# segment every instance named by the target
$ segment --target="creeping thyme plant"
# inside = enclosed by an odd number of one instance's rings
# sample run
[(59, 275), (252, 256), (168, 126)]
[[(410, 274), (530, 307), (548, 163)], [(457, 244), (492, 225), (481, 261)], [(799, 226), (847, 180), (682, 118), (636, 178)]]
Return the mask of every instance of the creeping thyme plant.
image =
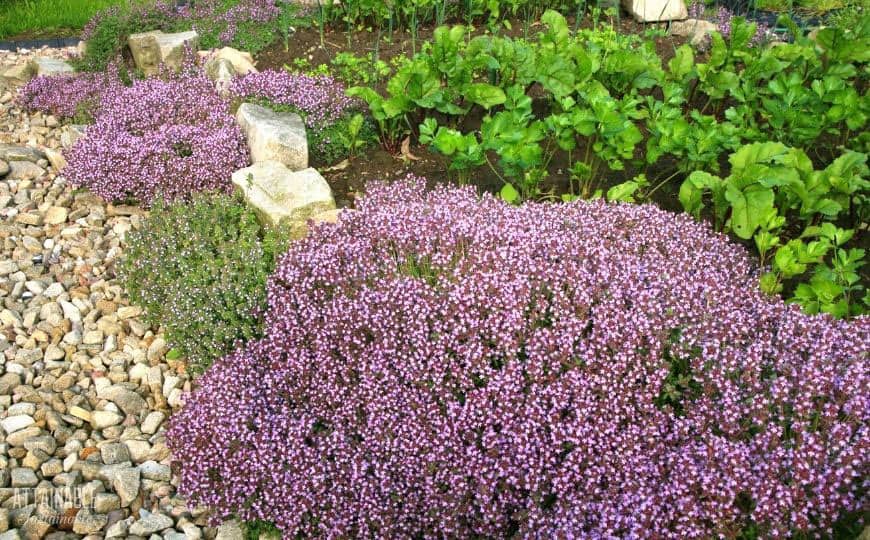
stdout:
[(228, 353), (239, 343), (259, 336), (261, 319), (265, 306), (265, 283), (284, 244), (275, 233), (261, 228), (253, 212), (233, 197), (218, 193), (199, 193), (189, 202), (168, 204), (158, 199), (142, 229), (129, 233), (120, 270), (121, 280), (132, 301), (145, 309), (147, 321), (163, 327), (176, 354), (184, 358), (191, 371), (202, 372), (216, 358)]
[(278, 35), (279, 27), (278, 22), (285, 7), (283, 2), (279, 5), (273, 0), (198, 0), (181, 5), (175, 0), (147, 0), (124, 7), (115, 6), (95, 15), (83, 30), (82, 37), (86, 44), (85, 53), (76, 63), (78, 68), (85, 71), (101, 71), (122, 53), (129, 35), (137, 32), (160, 30), (168, 32), (196, 30), (200, 37), (200, 45), (207, 49), (226, 45), (256, 53), (265, 47)]
[(860, 317), (848, 322), (810, 316), (758, 290), (757, 269), (744, 250), (691, 218), (644, 206), (590, 202), (513, 206), (465, 188), (424, 193), (422, 182), (371, 187), (358, 211), (292, 245), (270, 279), (264, 337), (215, 362), (172, 422), (167, 438), (175, 460), (183, 465), (180, 488), (190, 503), (208, 505), (219, 514), (272, 521), (290, 537), (487, 537), (690, 538), (735, 537), (782, 538), (803, 532), (826, 534), (841, 515), (867, 505), (870, 318)]
[(64, 175), (75, 185), (85, 186), (108, 200), (121, 200), (131, 198), (147, 206), (158, 196), (172, 199), (189, 197), (192, 192), (217, 189), (229, 190), (231, 173), (249, 163), (247, 148), (242, 134), (229, 110), (228, 104), (218, 93), (214, 85), (197, 66), (188, 66), (180, 73), (134, 81), (130, 87), (120, 86), (102, 96), (94, 125), (88, 127), (87, 135), (76, 142), (66, 155), (69, 163)]

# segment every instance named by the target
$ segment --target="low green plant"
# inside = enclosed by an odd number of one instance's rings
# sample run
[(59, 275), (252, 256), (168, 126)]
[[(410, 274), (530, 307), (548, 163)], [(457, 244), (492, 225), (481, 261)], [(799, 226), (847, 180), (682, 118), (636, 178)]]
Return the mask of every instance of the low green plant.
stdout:
[(121, 280), (133, 303), (143, 307), (147, 322), (164, 328), (169, 342), (179, 355), (187, 359), (189, 368), (194, 372), (201, 372), (215, 359), (229, 352), (239, 342), (260, 336), (261, 314), (266, 302), (265, 283), (285, 245), (280, 234), (261, 228), (255, 215), (239, 199), (220, 193), (205, 193), (192, 196), (191, 202), (167, 204), (158, 200), (141, 229), (130, 233), (119, 272)]
[(768, 142), (744, 145), (729, 157), (731, 168), (729, 176), (723, 178), (704, 171), (694, 171), (680, 187), (679, 199), (686, 211), (698, 216), (704, 207), (703, 194), (709, 193), (712, 201), (713, 221), (718, 229), (733, 232), (742, 239), (751, 239), (763, 224), (769, 221), (772, 212), (803, 228), (823, 220), (833, 221), (842, 213), (863, 202), (863, 194), (870, 186), (867, 176), (867, 155), (849, 151), (821, 171), (814, 170), (812, 162), (802, 150), (785, 146), (781, 143)]
[(343, 123), (344, 130), (339, 135), (340, 144), (347, 150), (347, 159), (351, 159), (356, 155), (371, 142), (370, 133), (365, 129), (366, 125), (365, 118), (360, 112), (347, 117)]
[(848, 0), (842, 8), (829, 12), (825, 18), (825, 24), (834, 27), (842, 29), (845, 31), (862, 27), (862, 25), (866, 25), (868, 20), (870, 20), (870, 4), (865, 0)]
[(438, 125), (436, 120), (428, 117), (420, 126), (420, 143), (428, 145), (436, 151), (452, 158), (448, 169), (457, 173), (460, 185), (468, 183), (474, 170), (486, 163), (485, 149), (475, 134), (471, 133), (464, 134), (458, 130)]
[(281, 540), (283, 536), (280, 530), (272, 522), (259, 520), (245, 522), (244, 528), (246, 540)]
[[(813, 314), (822, 311), (841, 317), (862, 313), (865, 307), (856, 298), (863, 289), (858, 270), (863, 265), (864, 250), (845, 246), (855, 231), (836, 227), (835, 222), (851, 221), (851, 226), (860, 227), (860, 217), (866, 213), (866, 194), (869, 189), (867, 155), (848, 151), (822, 170), (815, 170), (805, 152), (778, 143), (769, 142), (745, 145), (730, 156), (731, 173), (725, 179), (703, 171), (695, 171), (683, 182), (679, 196), (684, 209), (698, 217), (705, 206), (704, 198), (710, 196), (713, 225), (746, 240), (753, 239), (762, 265), (770, 264), (771, 270), (761, 277), (761, 288), (769, 294), (782, 293), (785, 281), (799, 279), (812, 271), (809, 281), (797, 285), (793, 299)], [(830, 255), (830, 265), (825, 262)]]
[(308, 129), (309, 143), (309, 150), (312, 163), (320, 165), (330, 165), (345, 159), (351, 159), (361, 153), (364, 149), (377, 140), (377, 130), (372, 121), (361, 114), (346, 114), (334, 123), (317, 130)]
[(110, 62), (118, 58), (125, 45), (126, 36), (133, 32), (130, 20), (121, 10), (103, 12), (98, 23), (94, 27), (87, 40), (83, 55), (71, 61), (78, 71), (98, 72), (106, 70)]
[(390, 65), (385, 61), (368, 56), (358, 56), (348, 52), (339, 52), (331, 61), (331, 70), (332, 74), (350, 86), (359, 85), (369, 85), (376, 84), (391, 73)]

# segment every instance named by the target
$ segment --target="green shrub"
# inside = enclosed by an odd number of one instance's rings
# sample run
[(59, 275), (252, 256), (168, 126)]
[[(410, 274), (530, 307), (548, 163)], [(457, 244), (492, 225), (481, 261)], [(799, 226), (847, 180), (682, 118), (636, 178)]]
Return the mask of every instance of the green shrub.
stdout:
[(83, 35), (86, 41), (86, 47), (82, 56), (72, 61), (78, 71), (97, 72), (106, 70), (110, 62), (119, 57), (126, 43), (127, 36), (131, 33), (131, 20), (125, 13), (115, 8), (100, 13), (90, 22)]
[(170, 344), (186, 359), (192, 372), (201, 372), (211, 364), (212, 360), (229, 352), (238, 341), (258, 337), (260, 332), (260, 314), (265, 307), (265, 283), (284, 244), (275, 233), (261, 229), (254, 214), (235, 198), (219, 193), (196, 194), (188, 204), (156, 202), (144, 226), (128, 236), (128, 245), (120, 270), (120, 277), (133, 303), (144, 307), (148, 323), (163, 326)]

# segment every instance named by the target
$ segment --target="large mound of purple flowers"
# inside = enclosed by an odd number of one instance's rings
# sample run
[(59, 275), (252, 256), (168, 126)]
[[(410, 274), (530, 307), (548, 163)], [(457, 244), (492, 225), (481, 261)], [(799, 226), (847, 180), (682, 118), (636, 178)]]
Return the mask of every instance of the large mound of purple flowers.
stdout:
[(228, 90), (231, 95), (240, 100), (253, 98), (270, 102), (274, 104), (288, 106), (298, 110), (309, 128), (316, 128), (334, 123), (357, 104), (354, 100), (346, 96), (346, 88), (342, 83), (329, 76), (322, 75), (312, 76), (284, 71), (267, 70), (256, 73), (252, 73), (232, 80)]
[(271, 520), (289, 534), (355, 537), (707, 538), (736, 536), (749, 528), (760, 537), (779, 538), (801, 529), (826, 530), (839, 513), (866, 505), (870, 432), (870, 318), (844, 322), (808, 315), (758, 292), (756, 270), (742, 249), (690, 219), (650, 207), (587, 202), (510, 206), (486, 196), (481, 201), (469, 190), (439, 190), (427, 195), (419, 183), (373, 188), (356, 212), (294, 244), (269, 282), (266, 337), (215, 363), (172, 423), (167, 440), (183, 469), (181, 487), (192, 503), (213, 506), (218, 513)]
[(181, 74), (164, 79), (156, 78), (135, 81), (131, 87), (121, 87), (104, 95), (94, 124), (88, 128), (87, 134), (69, 150), (66, 176), (73, 184), (87, 187), (109, 201), (132, 197), (147, 205), (158, 195), (171, 199), (187, 197), (194, 191), (229, 188), (231, 172), (247, 165), (248, 157), (243, 136), (230, 113), (227, 103), (220, 97), (211, 81), (201, 71), (187, 70)]

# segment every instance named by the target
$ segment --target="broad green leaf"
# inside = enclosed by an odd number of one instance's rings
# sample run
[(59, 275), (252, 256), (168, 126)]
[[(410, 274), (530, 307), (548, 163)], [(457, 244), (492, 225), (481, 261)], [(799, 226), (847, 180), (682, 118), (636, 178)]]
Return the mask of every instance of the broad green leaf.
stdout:
[(759, 185), (752, 185), (742, 191), (730, 185), (726, 187), (725, 198), (731, 205), (732, 210), (731, 219), (731, 226), (737, 236), (744, 239), (750, 239), (760, 224), (762, 217), (767, 215), (769, 211), (773, 206), (775, 196), (773, 190)]
[(536, 76), (536, 80), (541, 83), (544, 88), (553, 93), (556, 98), (571, 94), (574, 90), (575, 78), (570, 62), (557, 53), (551, 53), (542, 56), (540, 59)]
[(515, 204), (519, 202), (520, 197), (519, 193), (513, 185), (506, 183), (500, 191), (500, 197), (505, 201), (511, 204)]
[(765, 164), (773, 162), (775, 158), (781, 157), (788, 153), (789, 149), (786, 145), (776, 142), (765, 142), (745, 145), (729, 156), (729, 161), (734, 169), (744, 169), (754, 164)]
[(683, 81), (690, 75), (694, 68), (694, 53), (692, 47), (685, 43), (677, 49), (674, 57), (669, 61), (668, 65), (672, 79), (679, 81)]
[(639, 187), (638, 183), (635, 181), (628, 181), (611, 187), (607, 192), (607, 199), (611, 201), (634, 202), (634, 195), (637, 191)]
[(503, 90), (499, 87), (483, 83), (474, 83), (465, 87), (465, 97), (472, 102), (482, 106), (486, 109), (490, 109), (494, 106), (504, 104), (506, 100), (506, 96)]
[(717, 191), (722, 183), (722, 179), (704, 171), (695, 171), (685, 180), (681, 186), (678, 197), (685, 211), (697, 217), (700, 217), (700, 212), (703, 207), (702, 197), (705, 190), (710, 190)]

